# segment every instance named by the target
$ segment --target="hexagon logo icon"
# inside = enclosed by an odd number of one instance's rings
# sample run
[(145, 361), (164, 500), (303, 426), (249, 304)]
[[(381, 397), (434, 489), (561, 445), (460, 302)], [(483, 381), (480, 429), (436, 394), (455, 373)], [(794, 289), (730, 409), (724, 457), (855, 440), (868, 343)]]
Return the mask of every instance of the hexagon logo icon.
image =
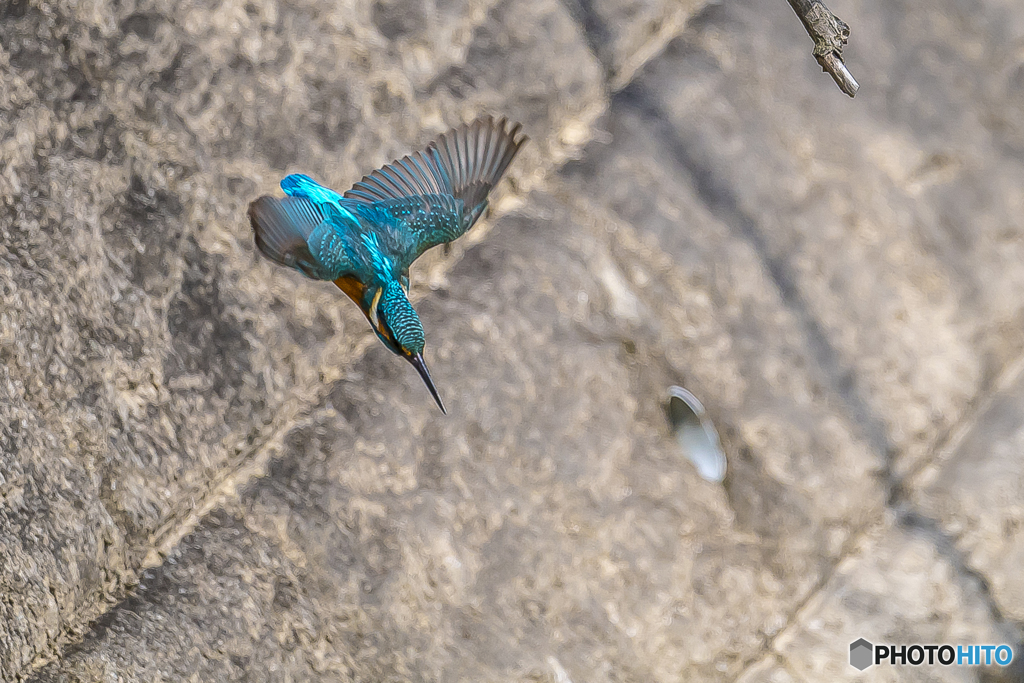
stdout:
[(850, 665), (862, 672), (873, 664), (873, 645), (863, 637), (850, 644)]

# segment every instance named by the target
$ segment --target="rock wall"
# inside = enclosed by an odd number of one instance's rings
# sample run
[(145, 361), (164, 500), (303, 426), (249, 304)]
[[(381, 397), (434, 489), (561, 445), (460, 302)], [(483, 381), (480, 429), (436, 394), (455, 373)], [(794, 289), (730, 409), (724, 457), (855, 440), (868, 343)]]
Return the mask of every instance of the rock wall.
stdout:
[[(849, 101), (817, 67), (802, 27), (784, 2), (712, 4), (623, 0), (399, 0), (395, 2), (18, 2), (0, 9), (0, 515), (0, 680), (808, 681), (843, 679), (849, 642), (1009, 642), (1021, 649), (1019, 461), (1021, 218), (1020, 54), (1024, 9), (991, 0), (971, 9), (951, 1), (832, 6), (855, 30), (846, 59), (863, 88)], [(414, 298), (426, 324), (428, 361), (451, 414), (442, 419), (415, 375), (377, 344), (358, 311), (329, 284), (310, 282), (257, 258), (245, 217), (246, 203), (298, 170), (342, 190), (364, 173), (483, 111), (522, 120), (532, 141), (513, 166), (490, 217), (452, 250), (431, 252), (413, 268)], [(669, 384), (695, 390), (720, 428), (731, 468), (723, 486), (702, 481), (676, 449), (663, 410)], [(928, 671), (933, 680), (1017, 680), (1021, 669)]]

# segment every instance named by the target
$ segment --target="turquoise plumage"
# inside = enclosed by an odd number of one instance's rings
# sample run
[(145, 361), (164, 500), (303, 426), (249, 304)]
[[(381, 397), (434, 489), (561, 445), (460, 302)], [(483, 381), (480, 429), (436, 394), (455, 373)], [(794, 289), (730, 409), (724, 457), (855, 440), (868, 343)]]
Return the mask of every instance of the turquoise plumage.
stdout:
[(385, 347), (413, 364), (442, 411), (446, 411), (423, 360), (424, 338), (423, 326), (407, 297), (410, 265), (429, 248), (452, 242), (471, 228), (488, 206), (488, 196), (526, 140), (520, 125), (487, 116), (447, 132), (422, 150), (373, 171), (342, 195), (301, 174), (287, 175), (280, 184), (287, 197), (261, 196), (249, 205), (249, 216), (258, 249), (268, 258), (314, 279), (332, 281), (357, 303)]

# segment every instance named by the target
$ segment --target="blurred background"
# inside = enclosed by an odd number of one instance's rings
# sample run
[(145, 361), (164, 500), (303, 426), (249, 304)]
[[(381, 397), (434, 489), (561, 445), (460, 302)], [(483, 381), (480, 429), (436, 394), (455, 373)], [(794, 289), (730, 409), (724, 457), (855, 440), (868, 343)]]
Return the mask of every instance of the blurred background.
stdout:
[[(834, 0), (830, 8), (853, 28), (845, 60), (863, 87), (852, 101), (818, 67), (802, 24), (784, 0), (354, 0), (14, 0), (0, 7), (0, 679), (14, 681), (832, 681), (1007, 681), (1024, 679), (1024, 459), (1022, 292), (1024, 281), (1024, 6), (1015, 0)], [(379, 345), (358, 310), (330, 284), (311, 282), (256, 257), (245, 207), (288, 172), (304, 172), (341, 192), (364, 174), (482, 112), (520, 120), (532, 141), (512, 166), (486, 220), (446, 254), (436, 249), (413, 266), (414, 301), (425, 322), (428, 362), (450, 415), (441, 416), (413, 370)], [(1012, 667), (849, 667), (849, 643), (861, 637), (877, 643), (1012, 644), (1019, 660)], [(729, 462), (724, 482), (703, 480), (674, 440), (666, 408), (671, 385), (685, 386), (705, 404)]]

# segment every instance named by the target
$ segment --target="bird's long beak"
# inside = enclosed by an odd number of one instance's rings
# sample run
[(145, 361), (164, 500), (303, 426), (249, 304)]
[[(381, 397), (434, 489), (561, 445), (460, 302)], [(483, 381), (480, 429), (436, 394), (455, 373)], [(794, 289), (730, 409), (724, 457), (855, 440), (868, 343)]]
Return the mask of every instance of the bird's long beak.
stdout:
[(448, 414), (441, 400), (421, 354), (405, 356), (414, 367), (415, 367), (443, 414)]

